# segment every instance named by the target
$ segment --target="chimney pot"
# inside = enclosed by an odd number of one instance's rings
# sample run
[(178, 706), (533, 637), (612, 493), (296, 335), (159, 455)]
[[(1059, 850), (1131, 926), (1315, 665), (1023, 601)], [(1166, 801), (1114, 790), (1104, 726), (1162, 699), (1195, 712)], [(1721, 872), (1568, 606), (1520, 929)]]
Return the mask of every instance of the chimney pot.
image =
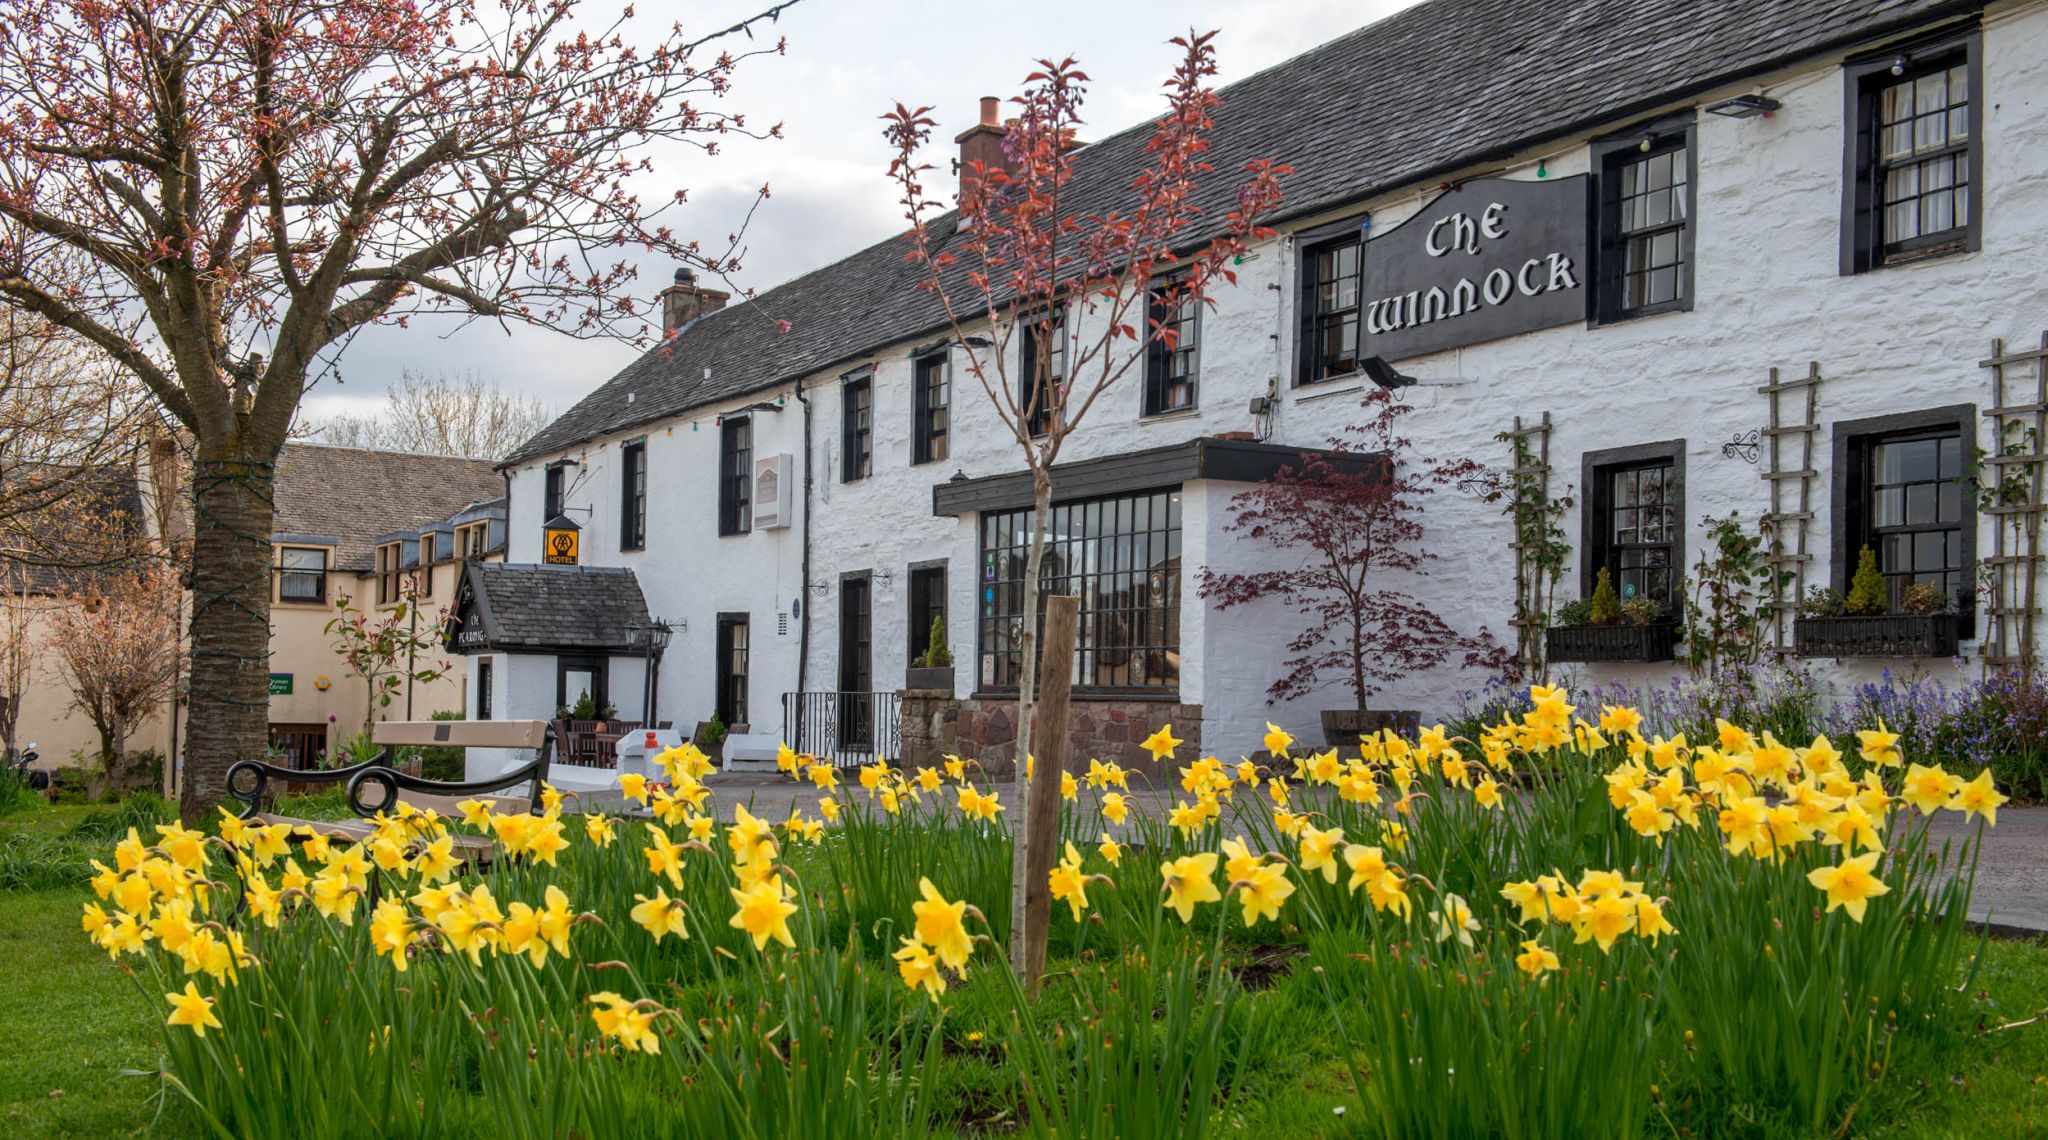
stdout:
[(694, 320), (722, 309), (731, 295), (723, 291), (701, 287), (693, 270), (686, 266), (676, 268), (673, 277), (674, 283), (658, 295), (662, 310), (664, 336), (675, 333)]
[(975, 169), (977, 162), (984, 170), (1009, 169), (1009, 161), (1003, 146), (1008, 127), (1000, 120), (1000, 100), (992, 95), (980, 98), (979, 122), (957, 136), (955, 141), (960, 147), (958, 164), (960, 197), (965, 197), (978, 182), (980, 175)]

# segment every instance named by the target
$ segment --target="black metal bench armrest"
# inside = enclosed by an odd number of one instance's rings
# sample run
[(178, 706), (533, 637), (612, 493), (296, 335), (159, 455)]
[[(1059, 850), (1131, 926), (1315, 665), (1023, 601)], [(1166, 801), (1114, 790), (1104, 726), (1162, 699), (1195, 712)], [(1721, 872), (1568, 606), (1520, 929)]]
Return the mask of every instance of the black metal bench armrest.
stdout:
[(326, 784), (350, 782), (363, 773), (374, 769), (389, 770), (390, 750), (386, 748), (368, 760), (341, 768), (303, 770), (283, 767), (258, 760), (241, 760), (231, 765), (226, 775), (228, 793), (244, 806), (239, 816), (245, 820), (259, 813), (269, 784), (273, 780), (312, 784)]
[(490, 778), (474, 781), (440, 781), (412, 775), (389, 767), (365, 768), (357, 771), (349, 778), (348, 797), (351, 808), (361, 818), (372, 818), (395, 807), (402, 791), (454, 797), (481, 795), (502, 791), (510, 785), (525, 783), (530, 785), (530, 811), (538, 815), (541, 811), (539, 787), (546, 770), (546, 758), (537, 758), (517, 768)]

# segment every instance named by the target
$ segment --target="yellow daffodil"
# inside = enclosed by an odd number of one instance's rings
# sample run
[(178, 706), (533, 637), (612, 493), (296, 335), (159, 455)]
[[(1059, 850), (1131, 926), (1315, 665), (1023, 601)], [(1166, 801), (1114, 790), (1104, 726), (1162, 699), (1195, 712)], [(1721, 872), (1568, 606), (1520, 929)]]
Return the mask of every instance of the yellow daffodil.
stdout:
[(373, 910), (369, 928), (370, 945), (377, 955), (390, 957), (394, 968), (399, 972), (405, 972), (409, 964), (407, 949), (412, 942), (415, 923), (403, 905), (392, 899), (386, 898), (379, 901)]
[(673, 934), (680, 940), (687, 940), (689, 936), (686, 924), (686, 909), (681, 900), (671, 899), (661, 887), (657, 886), (656, 895), (652, 897), (636, 894), (637, 905), (630, 912), (631, 919), (649, 932), (658, 944), (664, 936)]
[(1555, 952), (1543, 946), (1535, 940), (1526, 940), (1521, 943), (1521, 952), (1515, 959), (1517, 967), (1530, 977), (1540, 977), (1546, 974), (1560, 969), (1560, 962)]
[(1339, 861), (1345, 845), (1344, 833), (1339, 826), (1326, 829), (1305, 828), (1299, 840), (1300, 867), (1304, 873), (1321, 871), (1326, 882), (1335, 883), (1338, 877)]
[(1997, 791), (1993, 784), (1990, 770), (1986, 767), (1978, 776), (1959, 787), (1948, 807), (1966, 814), (1981, 817), (1988, 826), (1995, 826), (1998, 807), (2007, 802), (2008, 797)]
[(1164, 862), (1160, 868), (1169, 907), (1177, 912), (1185, 923), (1191, 923), (1196, 905), (1201, 903), (1221, 901), (1221, 895), (1213, 881), (1218, 856), (1211, 851)]
[(1112, 837), (1105, 836), (1098, 847), (1098, 851), (1106, 861), (1113, 865), (1119, 865), (1122, 857), (1122, 849)]
[(1284, 757), (1295, 741), (1294, 737), (1272, 722), (1268, 722), (1262, 742), (1269, 753), (1276, 757)]
[(1902, 763), (1902, 756), (1897, 746), (1899, 735), (1885, 729), (1881, 718), (1878, 728), (1873, 730), (1861, 730), (1856, 733), (1859, 741), (1859, 753), (1863, 759), (1880, 767), (1896, 767)]
[(207, 1028), (224, 1028), (213, 1012), (214, 999), (200, 994), (194, 982), (187, 981), (183, 992), (165, 994), (171, 1010), (166, 1022), (167, 1026), (188, 1026), (197, 1037), (204, 1037)]
[(1083, 870), (1081, 856), (1071, 841), (1064, 845), (1064, 857), (1049, 873), (1049, 887), (1053, 899), (1068, 902), (1075, 921), (1079, 922), (1088, 906), (1085, 890), (1087, 877)]
[(652, 1055), (660, 1053), (660, 1037), (651, 1027), (657, 1011), (642, 1009), (638, 1003), (630, 1002), (612, 991), (591, 994), (588, 1000), (594, 1005), (592, 1017), (601, 1034), (607, 1038), (617, 1040), (624, 1046)]
[(1238, 889), (1244, 924), (1249, 929), (1262, 919), (1278, 919), (1281, 907), (1297, 888), (1287, 876), (1284, 864), (1266, 863), (1254, 868)]
[(1116, 792), (1108, 792), (1102, 797), (1101, 812), (1105, 819), (1116, 825), (1125, 824), (1130, 810), (1124, 795)]
[(925, 945), (950, 969), (963, 970), (972, 952), (972, 941), (965, 928), (964, 919), (967, 904), (963, 901), (950, 903), (937, 890), (928, 878), (921, 878), (919, 884), (921, 900), (913, 903), (916, 937)]
[(1469, 949), (1475, 945), (1471, 934), (1478, 932), (1481, 928), (1465, 899), (1458, 894), (1447, 894), (1435, 914), (1435, 939), (1439, 942), (1454, 938)]
[(608, 847), (618, 838), (614, 822), (610, 817), (599, 814), (593, 814), (585, 816), (584, 827), (587, 841), (600, 848)]
[(1817, 868), (1807, 874), (1808, 881), (1816, 888), (1826, 893), (1828, 900), (1826, 911), (1831, 912), (1838, 908), (1845, 909), (1853, 920), (1859, 923), (1863, 921), (1869, 899), (1886, 894), (1891, 889), (1875, 874), (1875, 865), (1882, 852), (1875, 851), (1845, 859), (1839, 865)]
[(733, 928), (743, 930), (753, 938), (757, 951), (765, 949), (766, 943), (772, 938), (787, 947), (794, 947), (794, 941), (788, 925), (788, 918), (800, 908), (790, 900), (789, 893), (780, 876), (773, 876), (744, 890), (734, 889), (730, 891), (738, 909), (728, 922)]
[(1503, 799), (1499, 785), (1493, 778), (1487, 777), (1479, 782), (1474, 791), (1474, 800), (1480, 807), (1498, 811), (1503, 805)]
[(1156, 763), (1164, 763), (1171, 760), (1175, 750), (1183, 741), (1175, 738), (1172, 733), (1170, 724), (1159, 728), (1144, 740), (1141, 745), (1153, 758)]
[(915, 939), (904, 937), (900, 948), (892, 956), (898, 964), (899, 975), (906, 986), (911, 989), (925, 988), (935, 1003), (947, 987), (947, 982), (936, 958), (929, 948)]

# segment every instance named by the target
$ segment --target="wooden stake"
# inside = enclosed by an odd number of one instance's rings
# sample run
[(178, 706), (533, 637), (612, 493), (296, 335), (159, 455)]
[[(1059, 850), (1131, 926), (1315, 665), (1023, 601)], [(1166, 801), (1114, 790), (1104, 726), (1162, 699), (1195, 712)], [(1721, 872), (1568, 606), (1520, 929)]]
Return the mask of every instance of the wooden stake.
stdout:
[(1060, 795), (1061, 775), (1066, 769), (1070, 732), (1068, 721), (1074, 656), (1077, 636), (1079, 597), (1062, 595), (1045, 598), (1045, 621), (1033, 738), (1036, 755), (1024, 829), (1026, 845), (1024, 927), (1011, 936), (1021, 940), (1020, 975), (1026, 991), (1036, 994), (1045, 967), (1050, 919), (1049, 875), (1056, 863), (1062, 800)]

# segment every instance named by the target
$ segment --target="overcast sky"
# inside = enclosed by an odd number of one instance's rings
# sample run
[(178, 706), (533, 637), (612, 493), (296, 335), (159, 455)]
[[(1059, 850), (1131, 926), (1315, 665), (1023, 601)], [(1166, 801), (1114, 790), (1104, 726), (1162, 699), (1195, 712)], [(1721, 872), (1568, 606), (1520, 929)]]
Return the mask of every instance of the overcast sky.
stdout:
[[(676, 230), (720, 250), (764, 182), (773, 190), (747, 230), (740, 285), (761, 291), (884, 239), (904, 225), (885, 171), (890, 157), (879, 116), (897, 102), (934, 106), (933, 160), (941, 163), (953, 136), (975, 121), (979, 95), (1015, 95), (1036, 58), (1073, 55), (1092, 79), (1082, 137), (1095, 140), (1154, 117), (1162, 106), (1159, 86), (1177, 59), (1166, 40), (1191, 28), (1217, 29), (1221, 84), (1243, 77), (1416, 2), (1412, 0), (1039, 0), (1024, 4), (929, 3), (918, 0), (803, 0), (780, 20), (788, 55), (755, 59), (742, 69), (727, 102), (749, 116), (749, 127), (782, 122), (782, 140), (736, 140), (713, 159), (686, 153), (659, 167), (655, 199), (674, 186), (688, 187), (689, 202), (665, 217)], [(435, 318), (360, 335), (340, 359), (341, 384), (323, 380), (306, 398), (307, 419), (378, 409), (387, 383), (408, 367), (433, 372), (475, 370), (505, 389), (538, 398), (559, 414), (636, 355), (629, 345), (578, 340), (540, 330), (473, 324), (457, 330), (451, 319)], [(640, 17), (710, 29), (765, 6), (761, 2), (640, 0)], [(669, 277), (669, 266), (643, 266), (640, 290), (651, 297)]]

